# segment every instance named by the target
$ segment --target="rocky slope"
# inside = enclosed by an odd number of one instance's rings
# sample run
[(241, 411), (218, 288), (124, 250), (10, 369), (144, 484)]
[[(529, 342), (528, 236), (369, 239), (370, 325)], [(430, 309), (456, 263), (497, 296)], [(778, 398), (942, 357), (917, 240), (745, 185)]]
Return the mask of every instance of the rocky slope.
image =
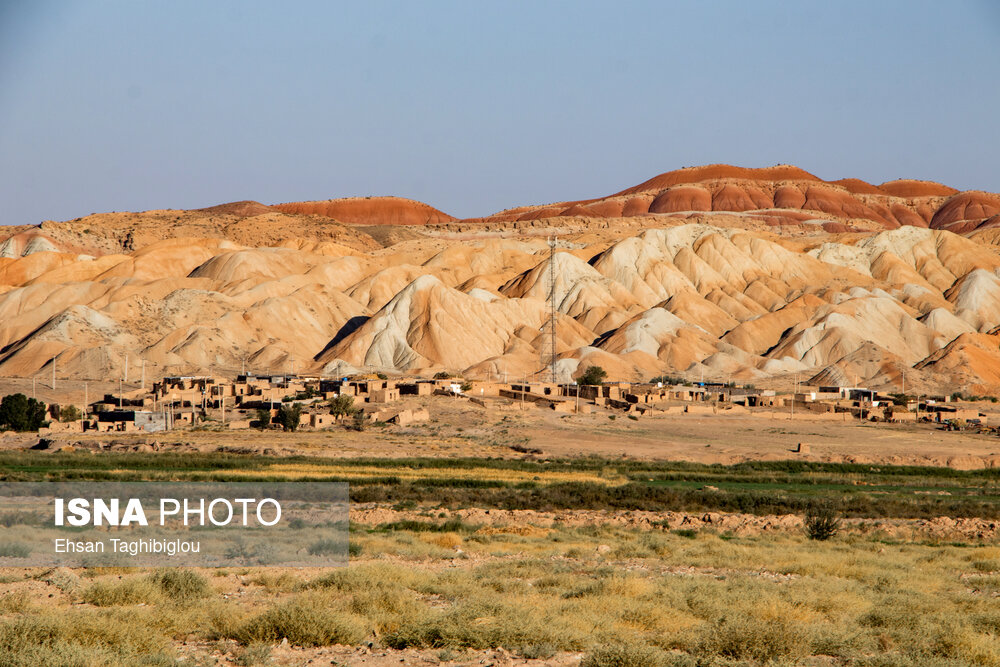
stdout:
[[(905, 379), (908, 388), (963, 390), (978, 393), (1000, 391), (1000, 255), (997, 250), (1000, 197), (916, 181), (894, 181), (876, 186), (850, 179), (827, 183), (793, 166), (757, 170), (715, 166), (670, 172), (603, 199), (515, 209), (481, 219), (460, 221), (418, 202), (391, 197), (276, 205), (240, 202), (199, 210), (104, 214), (16, 230), (0, 243), (0, 375), (27, 376), (51, 371), (75, 378), (114, 378), (143, 359), (149, 373), (233, 372), (241, 368), (341, 373), (363, 368), (418, 373), (447, 369), (474, 377), (538, 373), (551, 275), (555, 275), (559, 373), (568, 378), (590, 363), (603, 366), (612, 378), (643, 379), (663, 373), (767, 383), (772, 378), (899, 387)], [(553, 257), (542, 236), (557, 231), (560, 237)]]

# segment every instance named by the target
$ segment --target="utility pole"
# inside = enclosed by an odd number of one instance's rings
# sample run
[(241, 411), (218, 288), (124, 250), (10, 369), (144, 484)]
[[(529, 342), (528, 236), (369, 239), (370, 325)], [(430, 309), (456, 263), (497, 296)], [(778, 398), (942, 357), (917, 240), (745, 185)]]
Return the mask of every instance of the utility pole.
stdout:
[(89, 404), (89, 397), (88, 384), (89, 383), (85, 382), (85, 388), (84, 386), (85, 391), (84, 410), (84, 417), (88, 416)]
[(545, 382), (544, 371), (548, 367), (550, 382), (556, 383), (557, 338), (556, 333), (556, 283), (555, 260), (556, 238), (553, 236), (548, 239), (549, 252), (548, 263), (548, 288), (545, 293), (548, 306), (547, 320), (542, 330), (543, 335), (540, 354), (543, 372), (539, 379)]
[(226, 424), (225, 411), (225, 398), (224, 394), (221, 398), (222, 423), (223, 428), (225, 428)]
[(124, 382), (128, 383), (127, 382), (128, 372), (128, 368), (129, 356), (126, 352), (124, 366)]
[(119, 378), (119, 410), (123, 409), (122, 408), (122, 403), (123, 399), (122, 394), (122, 386), (123, 382), (122, 378)]

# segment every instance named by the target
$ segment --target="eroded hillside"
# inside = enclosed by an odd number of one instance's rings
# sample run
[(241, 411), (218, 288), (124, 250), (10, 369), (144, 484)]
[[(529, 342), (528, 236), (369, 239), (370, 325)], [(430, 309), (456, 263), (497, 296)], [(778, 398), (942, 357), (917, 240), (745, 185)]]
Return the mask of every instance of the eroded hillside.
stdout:
[[(670, 172), (606, 198), (511, 210), (484, 218), (460, 221), (426, 205), (392, 197), (276, 205), (242, 202), (198, 210), (103, 214), (16, 230), (0, 244), (0, 375), (29, 376), (57, 368), (60, 376), (103, 379), (121, 374), (126, 355), (152, 373), (232, 372), (241, 368), (343, 373), (361, 369), (422, 373), (445, 369), (471, 376), (531, 375), (541, 369), (542, 330), (548, 316), (549, 275), (556, 275), (558, 370), (566, 378), (588, 364), (601, 365), (612, 378), (643, 379), (663, 373), (758, 382), (779, 378), (900, 387), (938, 389), (1000, 391), (1000, 255), (996, 250), (1000, 197), (917, 181), (894, 181), (877, 186), (851, 179), (828, 183), (793, 166), (756, 170), (717, 166)], [(545, 236), (559, 236), (552, 258)]]

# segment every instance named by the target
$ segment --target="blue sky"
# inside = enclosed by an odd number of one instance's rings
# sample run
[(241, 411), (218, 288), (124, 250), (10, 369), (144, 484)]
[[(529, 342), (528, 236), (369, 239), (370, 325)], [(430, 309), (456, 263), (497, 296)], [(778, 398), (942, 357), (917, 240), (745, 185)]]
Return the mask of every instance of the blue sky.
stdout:
[(422, 200), (456, 216), (482, 215), (511, 206), (605, 195), (681, 166), (722, 162), (754, 167), (791, 162), (827, 179), (857, 177), (876, 182), (905, 177), (937, 180), (962, 189), (1000, 190), (1000, 4), (990, 0), (842, 2), (252, 2), (0, 1), (0, 224), (28, 224), (104, 211), (199, 207), (248, 198), (268, 203), (347, 196), (398, 195)]

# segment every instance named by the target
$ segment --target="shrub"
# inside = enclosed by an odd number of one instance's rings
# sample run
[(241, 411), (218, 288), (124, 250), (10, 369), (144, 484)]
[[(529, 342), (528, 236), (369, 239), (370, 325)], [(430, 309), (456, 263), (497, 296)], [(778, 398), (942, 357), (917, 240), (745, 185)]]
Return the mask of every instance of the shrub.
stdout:
[(31, 606), (30, 596), (27, 591), (21, 590), (8, 593), (0, 596), (0, 614), (22, 614), (29, 610)]
[(445, 371), (440, 371), (435, 373), (433, 377), (435, 380), (439, 380), (448, 379), (452, 377), (452, 375)]
[(553, 658), (557, 651), (556, 645), (546, 642), (536, 644), (529, 644), (518, 648), (516, 654), (523, 658), (530, 660), (547, 660)]
[(262, 644), (253, 644), (237, 652), (234, 657), (234, 664), (240, 667), (264, 667), (272, 664), (271, 659), (271, 649), (268, 645)]
[(36, 431), (45, 424), (46, 409), (44, 403), (20, 393), (4, 396), (0, 403), (0, 430), (7, 429), (23, 432), (28, 431)]
[(346, 546), (343, 540), (327, 539), (320, 539), (309, 546), (307, 552), (311, 555), (325, 555), (343, 553)]
[(327, 608), (317, 599), (307, 597), (292, 600), (269, 609), (243, 623), (235, 632), (233, 638), (244, 644), (274, 644), (286, 637), (291, 644), (299, 646), (326, 646), (336, 644), (359, 644), (367, 635), (367, 629), (360, 619), (348, 614), (336, 612)]
[(600, 647), (586, 655), (580, 664), (580, 667), (664, 667), (666, 663), (666, 657), (663, 652), (645, 644), (620, 644)]
[(212, 591), (206, 578), (197, 572), (183, 569), (163, 569), (150, 575), (149, 580), (157, 586), (164, 595), (175, 602), (183, 602), (210, 596)]
[(803, 657), (809, 650), (809, 641), (804, 631), (797, 628), (787, 619), (761, 619), (742, 614), (730, 616), (724, 616), (703, 628), (701, 641), (697, 651), (704, 656), (712, 656), (716, 655), (738, 660), (747, 660), (762, 664), (781, 659)]
[(271, 421), (271, 415), (269, 410), (265, 409), (258, 409), (256, 412), (256, 419), (255, 419), (257, 428), (263, 430), (267, 428)]
[(95, 612), (73, 613), (55, 612), (37, 616), (20, 616), (0, 622), (0, 665), (13, 667), (43, 665), (149, 665), (172, 664), (166, 657), (167, 641), (160, 633), (152, 632), (132, 612), (102, 610)]
[(353, 418), (351, 424), (347, 427), (351, 430), (358, 431), (364, 431), (367, 425), (367, 416), (363, 411), (359, 410), (353, 413)]
[(805, 527), (808, 537), (813, 540), (824, 541), (836, 535), (840, 528), (840, 519), (836, 512), (829, 506), (823, 505), (818, 507), (811, 507), (807, 513), (805, 519)]
[(607, 376), (606, 370), (598, 366), (589, 366), (578, 379), (578, 383), (581, 385), (602, 385)]
[(15, 542), (8, 542), (0, 544), (0, 557), (17, 558), (25, 558), (29, 556), (31, 552), (29, 547), (23, 543)]
[(274, 561), (275, 557), (275, 552), (274, 548), (271, 544), (264, 542), (256, 542), (252, 543), (247, 541), (240, 536), (230, 543), (224, 552), (225, 557), (231, 560), (244, 564), (266, 565)]
[(105, 582), (96, 582), (83, 591), (82, 599), (85, 603), (100, 607), (120, 606), (155, 603), (160, 596), (160, 590), (150, 579), (143, 577), (133, 577), (127, 579)]

